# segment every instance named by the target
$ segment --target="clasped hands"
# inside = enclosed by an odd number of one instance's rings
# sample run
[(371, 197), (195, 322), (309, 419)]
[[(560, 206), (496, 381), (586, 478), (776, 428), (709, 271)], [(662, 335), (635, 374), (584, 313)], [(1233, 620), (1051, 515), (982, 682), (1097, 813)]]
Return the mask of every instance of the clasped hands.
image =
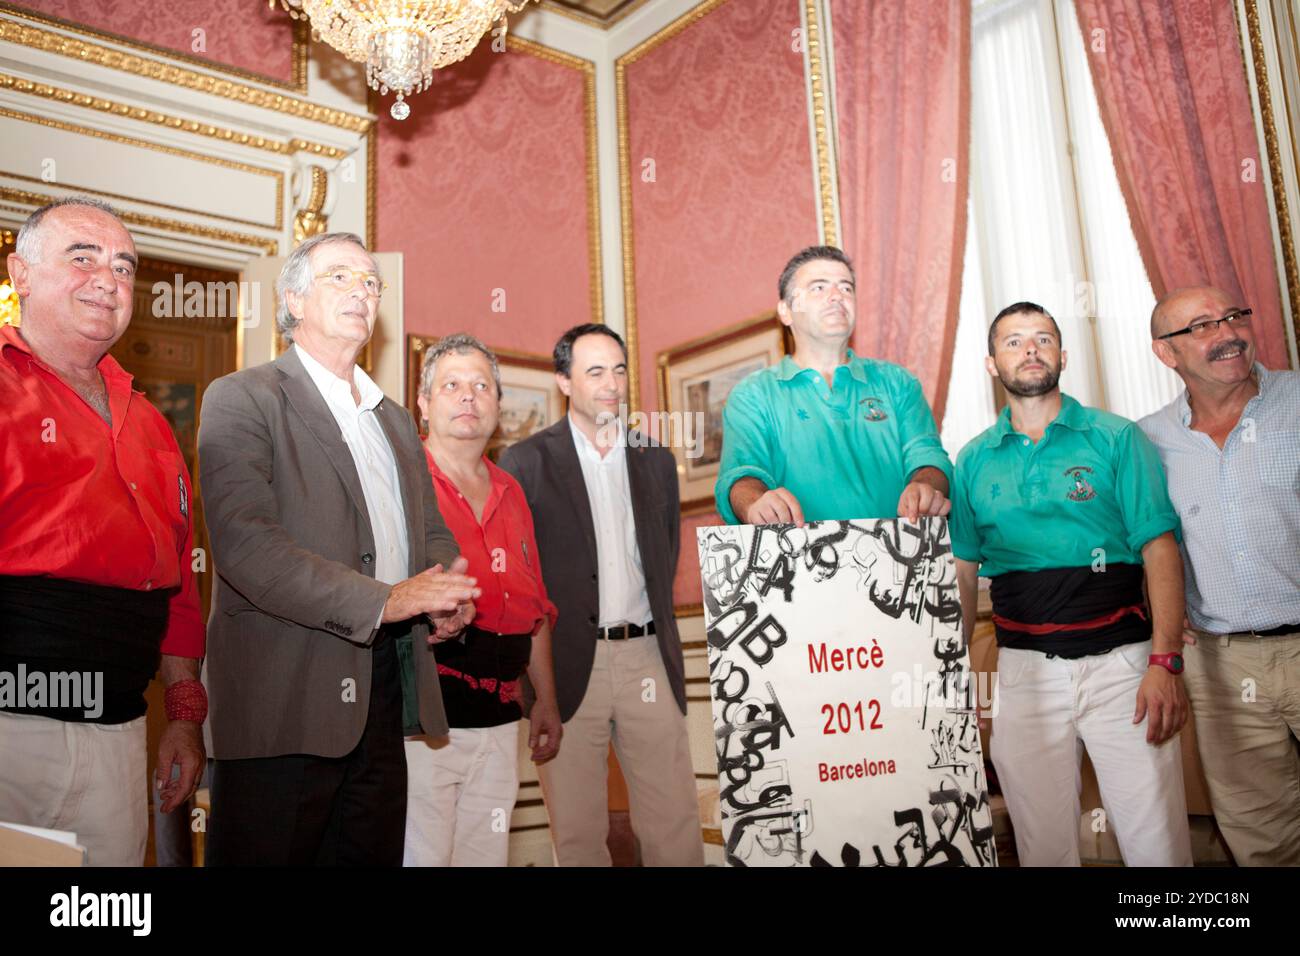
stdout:
[(467, 575), (468, 561), (463, 557), (457, 557), (446, 570), (439, 564), (393, 586), (381, 617), (381, 624), (405, 620), (424, 613), (434, 627), (429, 639), (431, 644), (455, 638), (475, 617), (474, 599), (481, 595), (481, 590), (476, 587), (476, 578)]

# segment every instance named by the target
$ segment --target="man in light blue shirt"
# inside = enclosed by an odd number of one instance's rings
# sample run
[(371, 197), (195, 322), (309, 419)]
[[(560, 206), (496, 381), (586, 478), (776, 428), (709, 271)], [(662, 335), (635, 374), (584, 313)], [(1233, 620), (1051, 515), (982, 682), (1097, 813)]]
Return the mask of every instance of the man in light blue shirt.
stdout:
[(848, 344), (855, 327), (855, 281), (851, 263), (840, 249), (825, 246), (805, 248), (788, 262), (778, 282), (780, 320), (792, 329), (796, 351), (775, 366), (755, 372), (734, 387), (723, 410), (724, 441), (715, 497), (719, 513), (727, 523), (765, 524), (818, 520), (903, 516), (915, 522), (920, 515), (946, 515), (952, 468), (917, 378), (905, 369), (888, 362), (855, 356)]
[(1169, 293), (1156, 305), (1151, 322), (1154, 354), (1181, 377), (1187, 388), (1173, 403), (1138, 422), (1158, 450), (1167, 474), (1169, 494), (1181, 518), (1188, 619), (1185, 683), (1196, 721), (1198, 744), (1218, 824), (1239, 865), (1300, 865), (1300, 633), (1300, 373), (1268, 370), (1256, 362), (1250, 311), (1216, 288), (1190, 288)]

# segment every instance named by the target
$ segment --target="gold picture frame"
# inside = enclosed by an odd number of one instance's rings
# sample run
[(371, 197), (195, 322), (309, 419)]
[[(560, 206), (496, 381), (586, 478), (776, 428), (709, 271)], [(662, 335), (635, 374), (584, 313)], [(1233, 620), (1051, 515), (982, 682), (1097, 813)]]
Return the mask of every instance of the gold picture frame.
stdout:
[[(676, 433), (663, 436), (676, 459), (682, 515), (707, 513), (714, 510), (713, 490), (719, 471), (722, 440), (722, 410), (731, 388), (745, 376), (777, 363), (792, 350), (789, 332), (772, 310), (721, 330), (657, 353), (658, 402), (670, 429), (682, 428), (690, 415), (702, 418), (689, 418), (696, 455), (687, 456), (685, 436)], [(694, 427), (696, 421), (704, 423), (701, 429)]]

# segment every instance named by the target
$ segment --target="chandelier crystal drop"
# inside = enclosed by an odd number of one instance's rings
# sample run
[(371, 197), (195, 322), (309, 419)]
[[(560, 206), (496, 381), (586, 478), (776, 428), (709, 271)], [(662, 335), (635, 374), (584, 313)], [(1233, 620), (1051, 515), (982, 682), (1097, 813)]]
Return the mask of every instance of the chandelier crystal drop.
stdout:
[(504, 36), (506, 13), (518, 13), (530, 0), (278, 0), (294, 19), (309, 19), (314, 37), (325, 42), (353, 61), (366, 64), (367, 85), (383, 94), (393, 91), (397, 98), (390, 111), (395, 120), (405, 119), (411, 111), (404, 98), (423, 91), (431, 85), (433, 71), (462, 60), (472, 52), (482, 37), (499, 21)]

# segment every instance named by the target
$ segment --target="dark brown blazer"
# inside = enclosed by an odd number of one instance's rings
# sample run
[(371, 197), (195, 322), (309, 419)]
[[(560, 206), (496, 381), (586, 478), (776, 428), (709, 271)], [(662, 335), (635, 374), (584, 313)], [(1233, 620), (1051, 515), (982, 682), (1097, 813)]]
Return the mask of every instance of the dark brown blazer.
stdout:
[[(204, 394), (198, 440), (201, 491), (217, 577), (208, 629), (207, 681), (213, 758), (234, 759), (303, 754), (346, 756), (359, 742), (367, 720), (374, 629), (392, 586), (375, 580), (375, 540), (357, 470), (334, 417), (293, 348), (274, 361), (214, 380)], [(375, 411), (395, 456), (409, 542), (409, 576), (455, 559), (460, 550), (440, 516), (425, 455), (410, 415), (401, 405), (386, 397)], [(415, 651), (420, 724), (426, 733), (437, 737), (448, 732), (434, 657), (427, 643), (428, 621), (421, 616), (402, 625)]]
[[(533, 516), (544, 581), (550, 598), (559, 610), (552, 646), (558, 700), (562, 721), (569, 721), (585, 696), (595, 653), (599, 606), (596, 542), (590, 503), (567, 414), (560, 422), (504, 451), (499, 464), (520, 482)], [(657, 640), (674, 696), (683, 715), (687, 709), (683, 655), (673, 607), (673, 584), (680, 543), (680, 511), (676, 464), (671, 452), (630, 431), (626, 457), (635, 528)]]

